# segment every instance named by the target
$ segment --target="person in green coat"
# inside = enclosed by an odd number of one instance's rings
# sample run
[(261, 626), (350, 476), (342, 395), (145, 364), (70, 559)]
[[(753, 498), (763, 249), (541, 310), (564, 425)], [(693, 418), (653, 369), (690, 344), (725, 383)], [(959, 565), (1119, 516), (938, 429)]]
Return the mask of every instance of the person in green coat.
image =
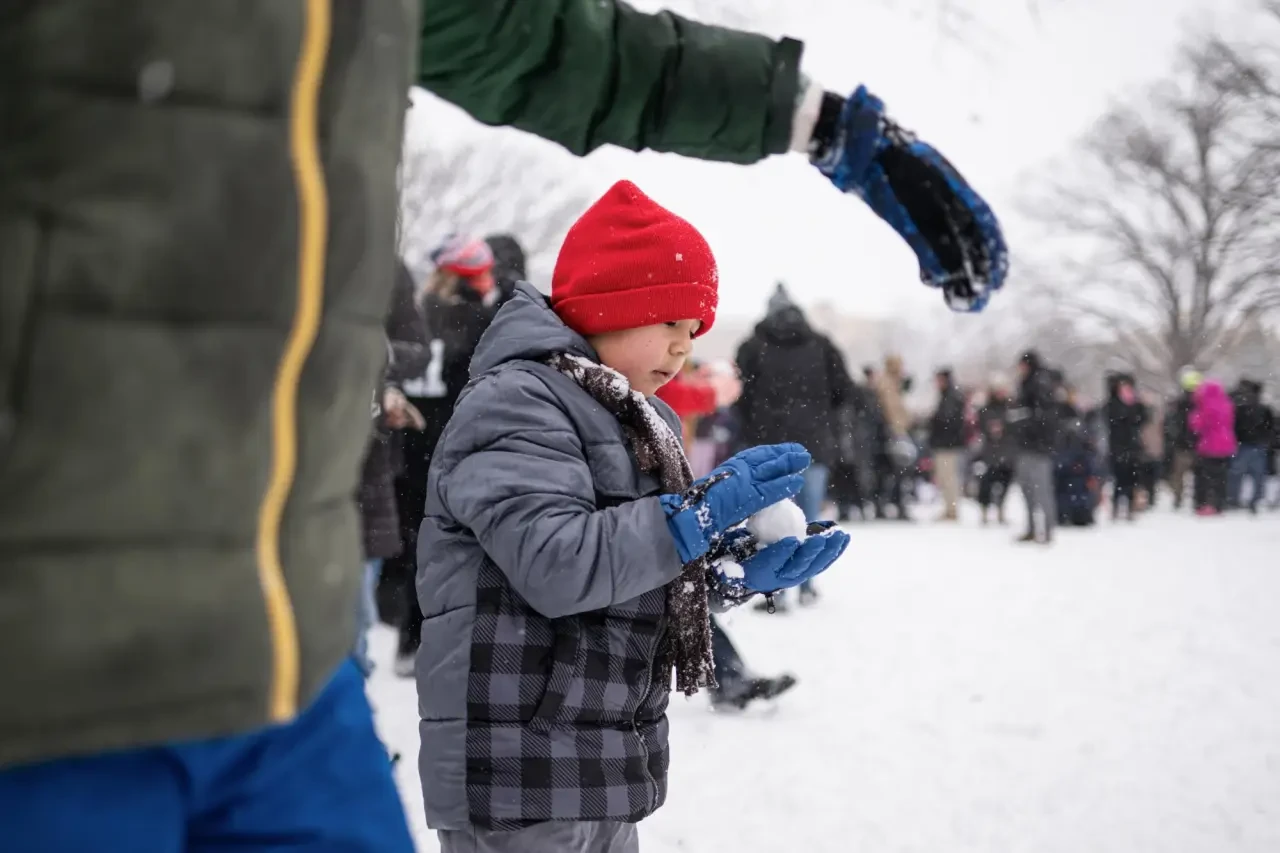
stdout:
[(269, 849), (411, 850), (411, 841), (350, 653), (360, 569), (359, 519), (353, 498), (367, 435), (370, 394), (385, 358), (382, 324), (395, 275), (396, 178), (407, 89), (415, 82), (460, 105), (482, 122), (526, 129), (580, 154), (606, 144), (740, 163), (800, 150), (841, 190), (860, 197), (902, 234), (920, 259), (922, 278), (957, 308), (977, 310), (1003, 281), (1007, 255), (994, 217), (948, 162), (885, 117), (883, 105), (862, 87), (848, 98), (824, 91), (801, 73), (802, 44), (695, 23), (670, 13), (643, 14), (616, 0), (384, 0), (289, 0), (251, 4), (85, 0), (12, 0), (0, 17), (0, 649), (0, 819), (7, 851), (208, 850), (237, 845)]

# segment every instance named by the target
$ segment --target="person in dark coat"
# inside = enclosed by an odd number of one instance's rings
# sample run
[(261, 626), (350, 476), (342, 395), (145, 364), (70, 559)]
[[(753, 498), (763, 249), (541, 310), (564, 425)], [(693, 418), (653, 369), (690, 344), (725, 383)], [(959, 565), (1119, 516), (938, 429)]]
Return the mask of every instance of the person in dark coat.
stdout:
[(935, 480), (942, 495), (944, 509), (941, 521), (958, 521), (958, 509), (962, 486), (962, 471), (967, 425), (965, 421), (966, 401), (964, 395), (956, 385), (950, 370), (942, 369), (935, 374), (939, 393), (939, 402), (929, 422), (929, 445), (933, 452)]
[(1166, 408), (1163, 426), (1168, 482), (1173, 495), (1175, 511), (1181, 508), (1185, 497), (1188, 476), (1193, 476), (1196, 465), (1196, 437), (1190, 430), (1188, 424), (1193, 405), (1193, 394), (1203, 379), (1201, 374), (1192, 368), (1184, 366), (1179, 375), (1179, 383), (1184, 392)]
[(526, 265), (526, 255), (523, 247), (514, 235), (503, 233), (488, 235), (485, 240), (494, 258), (493, 275), (500, 294), (499, 302), (506, 302), (514, 293), (516, 284), (527, 280)]
[[(1027, 350), (1018, 361), (1019, 389), (1016, 404), (1009, 412), (1009, 420), (1014, 427), (1019, 449), (1015, 465), (1016, 478), (1025, 496), (1028, 509), (1027, 531), (1018, 541), (1049, 543), (1052, 539), (1052, 530), (1057, 521), (1055, 501), (1053, 456), (1057, 449), (1059, 413), (1055, 384), (1049, 370), (1035, 350)], [(1043, 528), (1038, 532), (1034, 524), (1038, 513), (1043, 519)]]
[(1011, 404), (1007, 388), (1002, 382), (995, 382), (990, 389), (987, 402), (978, 412), (978, 426), (982, 439), (981, 458), (983, 470), (979, 480), (978, 501), (982, 511), (982, 523), (988, 523), (989, 508), (995, 505), (999, 524), (1006, 523), (1004, 505), (1008, 490), (1012, 482), (1017, 451), (1012, 438), (1008, 417)]
[(423, 415), (423, 429), (402, 430), (403, 466), (395, 482), (402, 543), (401, 553), (385, 561), (382, 575), (394, 607), (393, 618), (399, 631), (396, 672), (406, 678), (413, 674), (413, 659), (420, 643), (422, 615), (413, 586), (417, 568), (416, 545), (426, 502), (426, 485), (431, 459), (458, 397), (468, 381), (471, 358), (480, 339), (502, 303), (503, 296), (494, 272), (495, 256), (485, 241), (464, 235), (451, 235), (431, 254), (435, 269), (415, 297), (422, 321), (405, 325), (403, 331), (412, 336), (408, 343), (420, 345), (426, 352), (424, 369), (404, 379), (401, 386), (409, 402)]
[(1098, 495), (1097, 477), (1098, 469), (1096, 448), (1091, 440), (1082, 415), (1074, 406), (1067, 406), (1062, 412), (1060, 445), (1055, 457), (1055, 499), (1058, 523), (1063, 526), (1090, 526), (1094, 524)]
[[(1266, 461), (1266, 471), (1268, 478), (1280, 477), (1280, 415), (1273, 419), (1273, 430), (1269, 442), (1268, 454)], [(1276, 490), (1274, 499), (1269, 503), (1272, 510), (1280, 509), (1280, 490)]]
[(1143, 462), (1142, 430), (1149, 417), (1148, 408), (1139, 400), (1131, 376), (1119, 375), (1109, 381), (1109, 395), (1104, 411), (1107, 425), (1109, 460), (1114, 479), (1112, 502), (1112, 518), (1121, 518), (1121, 505), (1124, 505), (1124, 517), (1131, 522), (1135, 519), (1134, 501)]
[(425, 425), (421, 414), (405, 397), (400, 386), (407, 378), (419, 375), (426, 367), (428, 352), (422, 345), (409, 339), (423, 339), (422, 318), (415, 305), (412, 276), (401, 259), (396, 266), (397, 277), (384, 327), (387, 338), (387, 359), (379, 386), (373, 397), (371, 433), (361, 468), (361, 475), (355, 497), (360, 516), (364, 564), (354, 657), (366, 676), (373, 670), (367, 652), (367, 633), (383, 609), (378, 603), (384, 562), (399, 555), (403, 549), (395, 483), (403, 462), (401, 434), (406, 430), (421, 430)]
[[(736, 358), (744, 387), (736, 405), (743, 443), (750, 445), (797, 442), (807, 447), (814, 461), (805, 474), (805, 487), (796, 499), (809, 523), (818, 521), (827, 492), (831, 467), (837, 460), (837, 412), (850, 399), (852, 382), (839, 351), (829, 339), (812, 328), (800, 308), (794, 304), (781, 283), (769, 301), (767, 314), (739, 349)], [(812, 584), (803, 585), (799, 594), (802, 605), (813, 602), (817, 596)], [(783, 607), (783, 597), (775, 598), (775, 606)]]
[(1267, 478), (1267, 457), (1270, 451), (1270, 443), (1275, 430), (1275, 414), (1262, 401), (1262, 384), (1242, 378), (1233, 398), (1236, 406), (1235, 431), (1239, 447), (1232, 463), (1232, 481), (1229, 485), (1231, 502), (1236, 506), (1245, 506), (1243, 487), (1245, 479), (1251, 480), (1252, 486), (1248, 507), (1251, 513), (1256, 513), (1265, 491)]
[(839, 521), (851, 520), (853, 510), (857, 510), (859, 518), (864, 518), (865, 506), (869, 500), (874, 500), (875, 455), (883, 442), (883, 425), (874, 391), (851, 382), (848, 401), (838, 409), (836, 418), (837, 432), (837, 459), (832, 471), (830, 497), (836, 503)]
[(424, 425), (422, 417), (394, 383), (394, 374), (389, 366), (383, 385), (375, 399), (372, 432), (362, 465), (361, 478), (356, 494), (356, 501), (360, 514), (364, 564), (357, 635), (354, 655), (366, 677), (374, 668), (367, 651), (367, 631), (378, 619), (377, 591), (385, 561), (402, 553), (403, 545), (396, 500), (395, 481), (402, 459), (397, 431), (409, 429), (420, 430)]

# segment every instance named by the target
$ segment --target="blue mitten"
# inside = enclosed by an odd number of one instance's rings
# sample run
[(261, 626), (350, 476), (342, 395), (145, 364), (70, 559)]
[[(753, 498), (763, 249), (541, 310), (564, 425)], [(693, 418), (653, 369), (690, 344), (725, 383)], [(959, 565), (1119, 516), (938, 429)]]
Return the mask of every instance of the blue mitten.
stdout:
[(1002, 285), (1008, 269), (1008, 252), (998, 221), (986, 203), (940, 153), (884, 116), (884, 103), (861, 86), (847, 99), (828, 93), (810, 146), (812, 163), (842, 192), (858, 195), (911, 246), (919, 261), (921, 278), (926, 284), (941, 288), (948, 306), (957, 311), (979, 311)]
[(812, 461), (809, 454), (800, 444), (788, 443), (755, 447), (731, 457), (704, 478), (694, 482), (685, 493), (661, 495), (661, 501), (668, 518), (668, 524), (682, 562), (687, 563), (707, 553), (720, 539), (725, 531), (766, 507), (796, 495), (803, 485), (802, 473)]
[(758, 592), (769, 594), (801, 584), (819, 574), (835, 562), (843, 553), (850, 541), (849, 535), (826, 523), (810, 525), (810, 535), (802, 541), (794, 537), (788, 537), (762, 548), (755, 542), (755, 537), (741, 529), (730, 531), (717, 550), (718, 558), (713, 561), (708, 581), (718, 597), (731, 604), (738, 604)]
[(799, 585), (823, 572), (842, 555), (850, 540), (849, 535), (839, 530), (830, 531), (801, 540), (789, 537), (767, 546), (742, 565), (744, 586), (756, 592), (770, 593)]

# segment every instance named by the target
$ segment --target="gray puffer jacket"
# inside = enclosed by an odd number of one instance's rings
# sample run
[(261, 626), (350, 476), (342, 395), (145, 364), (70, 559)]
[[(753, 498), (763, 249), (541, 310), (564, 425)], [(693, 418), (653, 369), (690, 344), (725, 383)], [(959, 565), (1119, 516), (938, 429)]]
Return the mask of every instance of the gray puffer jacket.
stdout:
[[(421, 743), (420, 766), (428, 824), (434, 828), (513, 828), (550, 820), (640, 820), (665, 799), (668, 757), (666, 708), (672, 667), (658, 653), (666, 623), (666, 586), (682, 569), (660, 501), (658, 480), (640, 472), (619, 422), (574, 382), (540, 361), (557, 351), (598, 359), (586, 341), (564, 325), (537, 291), (522, 283), (481, 340), (471, 366), (472, 380), (460, 398), (435, 454), (429, 478), (426, 514), (419, 539), (417, 592), (425, 619), (417, 664)], [(678, 436), (679, 421), (663, 403), (652, 402)]]

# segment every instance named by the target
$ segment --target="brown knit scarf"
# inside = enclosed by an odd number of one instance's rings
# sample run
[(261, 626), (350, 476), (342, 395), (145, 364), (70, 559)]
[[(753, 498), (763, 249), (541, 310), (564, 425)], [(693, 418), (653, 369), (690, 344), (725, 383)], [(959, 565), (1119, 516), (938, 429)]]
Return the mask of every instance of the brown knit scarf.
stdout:
[[(619, 420), (635, 454), (641, 470), (657, 477), (665, 493), (682, 494), (690, 487), (693, 478), (681, 441), (643, 395), (632, 390), (626, 378), (616, 371), (582, 357), (557, 353), (546, 360), (549, 365), (573, 380)], [(695, 694), (698, 689), (715, 687), (707, 583), (708, 558), (703, 556), (684, 565), (681, 575), (666, 586), (667, 606), (672, 625), (666, 635), (665, 655), (676, 670), (676, 688), (687, 695)]]

